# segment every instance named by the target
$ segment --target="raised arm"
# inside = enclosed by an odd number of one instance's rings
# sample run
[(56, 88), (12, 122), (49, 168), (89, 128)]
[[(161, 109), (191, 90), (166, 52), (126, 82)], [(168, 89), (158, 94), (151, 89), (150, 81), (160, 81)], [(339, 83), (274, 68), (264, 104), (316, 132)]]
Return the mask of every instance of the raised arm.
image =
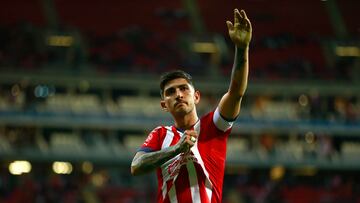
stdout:
[(235, 46), (235, 55), (234, 62), (232, 70), (231, 79), (228, 91), (222, 98), (218, 106), (220, 114), (226, 119), (232, 120), (236, 118), (239, 114), (240, 110), (241, 101), (247, 87), (248, 76), (249, 62), (248, 51), (249, 53), (249, 44), (251, 40), (252, 34), (252, 29), (250, 21), (247, 17), (244, 10), (239, 11), (238, 9), (234, 9), (234, 24), (229, 21), (226, 22), (227, 24), (229, 35), (231, 39)]

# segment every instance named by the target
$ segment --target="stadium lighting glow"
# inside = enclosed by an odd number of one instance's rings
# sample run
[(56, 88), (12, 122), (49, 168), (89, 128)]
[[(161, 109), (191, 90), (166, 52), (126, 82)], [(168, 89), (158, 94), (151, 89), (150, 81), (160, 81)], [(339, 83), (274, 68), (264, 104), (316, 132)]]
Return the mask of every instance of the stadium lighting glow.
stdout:
[(72, 164), (68, 162), (54, 162), (52, 166), (53, 171), (57, 174), (71, 174), (71, 173), (73, 169)]
[(209, 42), (197, 42), (193, 43), (192, 49), (194, 52), (203, 53), (216, 53), (218, 50), (217, 46), (213, 43)]
[(313, 132), (310, 131), (306, 133), (305, 136), (305, 141), (309, 144), (313, 144), (315, 141), (315, 136)]
[(94, 186), (99, 187), (103, 186), (106, 180), (104, 176), (102, 175), (104, 174), (98, 173), (93, 175), (92, 174), (91, 180)]
[(273, 180), (278, 180), (282, 179), (285, 173), (285, 168), (282, 166), (275, 166), (271, 168), (270, 173), (270, 178)]
[(15, 161), (9, 164), (9, 172), (13, 175), (20, 175), (24, 173), (28, 173), (30, 172), (32, 167), (31, 166), (30, 162), (22, 160), (20, 161)]
[(16, 84), (12, 86), (11, 90), (11, 94), (16, 97), (17, 96), (20, 94), (21, 90), (19, 85), (17, 84)]
[(300, 94), (298, 101), (300, 105), (304, 107), (308, 105), (309, 101), (308, 97), (304, 94), (302, 94), (301, 96)]
[(85, 174), (89, 174), (92, 173), (93, 169), (93, 164), (91, 162), (86, 161), (84, 162), (83, 162), (82, 166), (82, 170)]
[(360, 49), (359, 47), (351, 46), (337, 46), (335, 50), (336, 55), (344, 57), (346, 56), (351, 57), (360, 57)]
[(49, 36), (46, 41), (46, 43), (50, 46), (67, 47), (72, 46), (74, 40), (72, 36), (62, 36), (52, 35), (54, 36)]

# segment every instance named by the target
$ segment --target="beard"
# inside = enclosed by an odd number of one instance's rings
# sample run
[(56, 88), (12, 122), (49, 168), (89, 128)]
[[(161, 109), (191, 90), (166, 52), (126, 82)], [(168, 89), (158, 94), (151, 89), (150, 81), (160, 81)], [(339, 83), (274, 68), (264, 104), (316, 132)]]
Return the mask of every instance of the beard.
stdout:
[(190, 105), (187, 103), (185, 104), (175, 104), (175, 105), (174, 109), (173, 114), (177, 116), (184, 116), (190, 113), (194, 110), (194, 105)]

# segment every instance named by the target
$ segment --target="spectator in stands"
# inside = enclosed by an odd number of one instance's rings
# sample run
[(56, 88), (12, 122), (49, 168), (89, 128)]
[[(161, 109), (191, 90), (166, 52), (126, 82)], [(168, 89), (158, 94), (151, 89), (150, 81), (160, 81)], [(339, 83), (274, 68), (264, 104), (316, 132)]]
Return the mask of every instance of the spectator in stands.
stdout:
[(231, 130), (233, 122), (239, 114), (242, 98), (246, 91), (248, 76), (248, 52), (252, 34), (251, 24), (244, 11), (234, 9), (234, 24), (229, 21), (226, 22), (231, 40), (235, 45), (235, 56), (230, 85), (228, 91), (222, 98), (216, 109), (199, 119), (197, 114), (196, 107), (200, 100), (200, 92), (194, 89), (191, 76), (183, 71), (168, 72), (161, 77), (160, 87), (161, 91), (161, 105), (164, 110), (170, 112), (174, 119), (174, 126), (161, 126), (154, 129), (136, 154), (131, 165), (131, 171), (133, 175), (143, 174), (157, 169), (158, 181), (158, 202), (192, 202), (222, 202), (222, 191), (226, 152), (226, 142)]

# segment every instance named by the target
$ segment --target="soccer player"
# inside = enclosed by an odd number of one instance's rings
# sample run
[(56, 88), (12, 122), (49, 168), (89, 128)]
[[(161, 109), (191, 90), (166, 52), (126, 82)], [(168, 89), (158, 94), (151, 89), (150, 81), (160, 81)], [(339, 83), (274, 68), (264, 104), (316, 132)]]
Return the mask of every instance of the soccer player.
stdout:
[(240, 111), (241, 101), (247, 87), (248, 69), (248, 54), (252, 33), (251, 24), (244, 10), (234, 9), (234, 23), (226, 21), (230, 38), (235, 45), (235, 55), (230, 84), (228, 90), (221, 99), (216, 109), (199, 119), (195, 106), (200, 102), (200, 92), (195, 89), (190, 75), (182, 71), (173, 71), (162, 75), (160, 83), (162, 108), (173, 116), (174, 122), (173, 126), (159, 126), (151, 132), (134, 157), (131, 166), (131, 174), (138, 175), (156, 170), (158, 179), (158, 202), (202, 203), (221, 202), (226, 153), (226, 142), (231, 130), (233, 123)]

